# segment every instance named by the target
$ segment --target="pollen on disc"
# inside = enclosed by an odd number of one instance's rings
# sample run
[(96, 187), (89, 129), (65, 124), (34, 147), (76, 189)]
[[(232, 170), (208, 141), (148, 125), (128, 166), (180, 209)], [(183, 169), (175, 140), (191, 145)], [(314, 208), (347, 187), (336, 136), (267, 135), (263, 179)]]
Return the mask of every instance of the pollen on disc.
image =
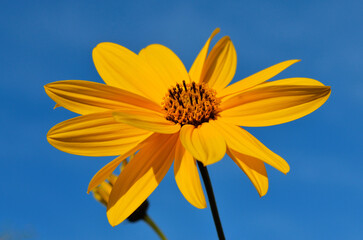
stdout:
[(162, 106), (164, 111), (166, 115), (166, 119), (182, 125), (189, 124), (197, 126), (212, 119), (216, 119), (218, 115), (218, 108), (220, 104), (220, 100), (216, 96), (216, 91), (210, 88), (203, 84), (198, 84), (194, 82), (190, 83), (183, 81), (182, 85), (178, 84), (174, 87), (170, 88), (163, 99)]

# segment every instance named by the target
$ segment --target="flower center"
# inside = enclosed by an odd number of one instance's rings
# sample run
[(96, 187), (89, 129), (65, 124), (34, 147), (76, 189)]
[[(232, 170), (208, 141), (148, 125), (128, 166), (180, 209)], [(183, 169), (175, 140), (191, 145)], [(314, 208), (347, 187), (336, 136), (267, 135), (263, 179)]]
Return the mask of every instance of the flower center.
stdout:
[(183, 79), (183, 85), (177, 84), (176, 83), (176, 87), (170, 88), (167, 93), (163, 99), (162, 106), (166, 114), (166, 119), (182, 125), (189, 124), (196, 126), (209, 121), (209, 119), (216, 119), (218, 113), (218, 109), (220, 102), (220, 100), (216, 98), (216, 91), (213, 89), (207, 87), (206, 85), (193, 82), (191, 83), (186, 83)]

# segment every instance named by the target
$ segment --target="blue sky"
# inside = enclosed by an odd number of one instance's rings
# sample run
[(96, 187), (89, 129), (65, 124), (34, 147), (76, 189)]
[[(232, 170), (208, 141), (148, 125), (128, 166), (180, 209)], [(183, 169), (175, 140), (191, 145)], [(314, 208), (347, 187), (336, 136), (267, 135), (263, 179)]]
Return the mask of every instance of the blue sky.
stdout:
[[(271, 127), (248, 128), (258, 139), (289, 162), (291, 170), (286, 176), (271, 167), (267, 167), (270, 183), (269, 193), (261, 199), (241, 170), (227, 157), (209, 168), (223, 226), (228, 239), (363, 239), (362, 217), (363, 213), (362, 145), (363, 90), (361, 57), (363, 53), (362, 1), (197, 1), (179, 1), (4, 1), (0, 10), (1, 51), (0, 58), (0, 101), (1, 113), (0, 189), (2, 193), (0, 208), (0, 236), (8, 235), (18, 239), (27, 238), (32, 239), (158, 239), (145, 223), (130, 224), (126, 222), (114, 228), (108, 224), (104, 208), (86, 193), (88, 182), (96, 172), (112, 158), (95, 158), (70, 155), (53, 148), (46, 140), (46, 133), (53, 125), (76, 115), (64, 109), (53, 110), (54, 102), (44, 93), (43, 85), (54, 81), (72, 79), (102, 81), (93, 65), (91, 51), (100, 42), (115, 42), (137, 52), (149, 44), (160, 43), (172, 49), (182, 60), (188, 68), (212, 31), (217, 27), (221, 28), (220, 36), (229, 35), (236, 47), (238, 58), (237, 72), (233, 81), (237, 81), (269, 66), (288, 59), (303, 59), (275, 78), (298, 77), (311, 77), (332, 87), (332, 94), (326, 104), (312, 114), (290, 123)], [(194, 208), (183, 198), (176, 185), (172, 172), (170, 171), (150, 198), (150, 214), (170, 239), (217, 239), (209, 208), (202, 210)]]

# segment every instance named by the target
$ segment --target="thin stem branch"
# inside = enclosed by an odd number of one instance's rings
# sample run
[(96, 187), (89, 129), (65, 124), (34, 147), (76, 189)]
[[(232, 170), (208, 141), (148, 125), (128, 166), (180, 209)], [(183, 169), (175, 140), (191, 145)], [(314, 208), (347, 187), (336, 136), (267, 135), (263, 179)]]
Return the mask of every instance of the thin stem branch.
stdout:
[(207, 193), (214, 221), (218, 236), (220, 240), (225, 240), (225, 238), (221, 222), (220, 220), (218, 211), (214, 195), (213, 190), (207, 169), (201, 162), (197, 161), (204, 183)]
[(161, 240), (167, 240), (167, 239), (160, 229), (151, 218), (147, 215), (145, 215), (143, 219), (157, 234), (159, 236)]

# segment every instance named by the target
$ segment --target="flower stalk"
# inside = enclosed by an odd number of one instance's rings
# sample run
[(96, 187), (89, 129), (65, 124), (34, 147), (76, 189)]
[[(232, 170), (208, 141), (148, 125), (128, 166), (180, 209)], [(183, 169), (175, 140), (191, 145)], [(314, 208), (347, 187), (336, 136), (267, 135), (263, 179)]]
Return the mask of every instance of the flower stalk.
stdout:
[(166, 236), (165, 236), (161, 230), (151, 218), (146, 214), (143, 218), (143, 219), (157, 234), (160, 238), (162, 240), (167, 240)]
[(225, 238), (223, 230), (218, 211), (213, 191), (208, 171), (206, 167), (199, 161), (197, 161), (199, 169), (201, 173), (203, 180), (207, 193), (208, 198), (215, 225), (219, 239), (221, 240), (225, 240)]

